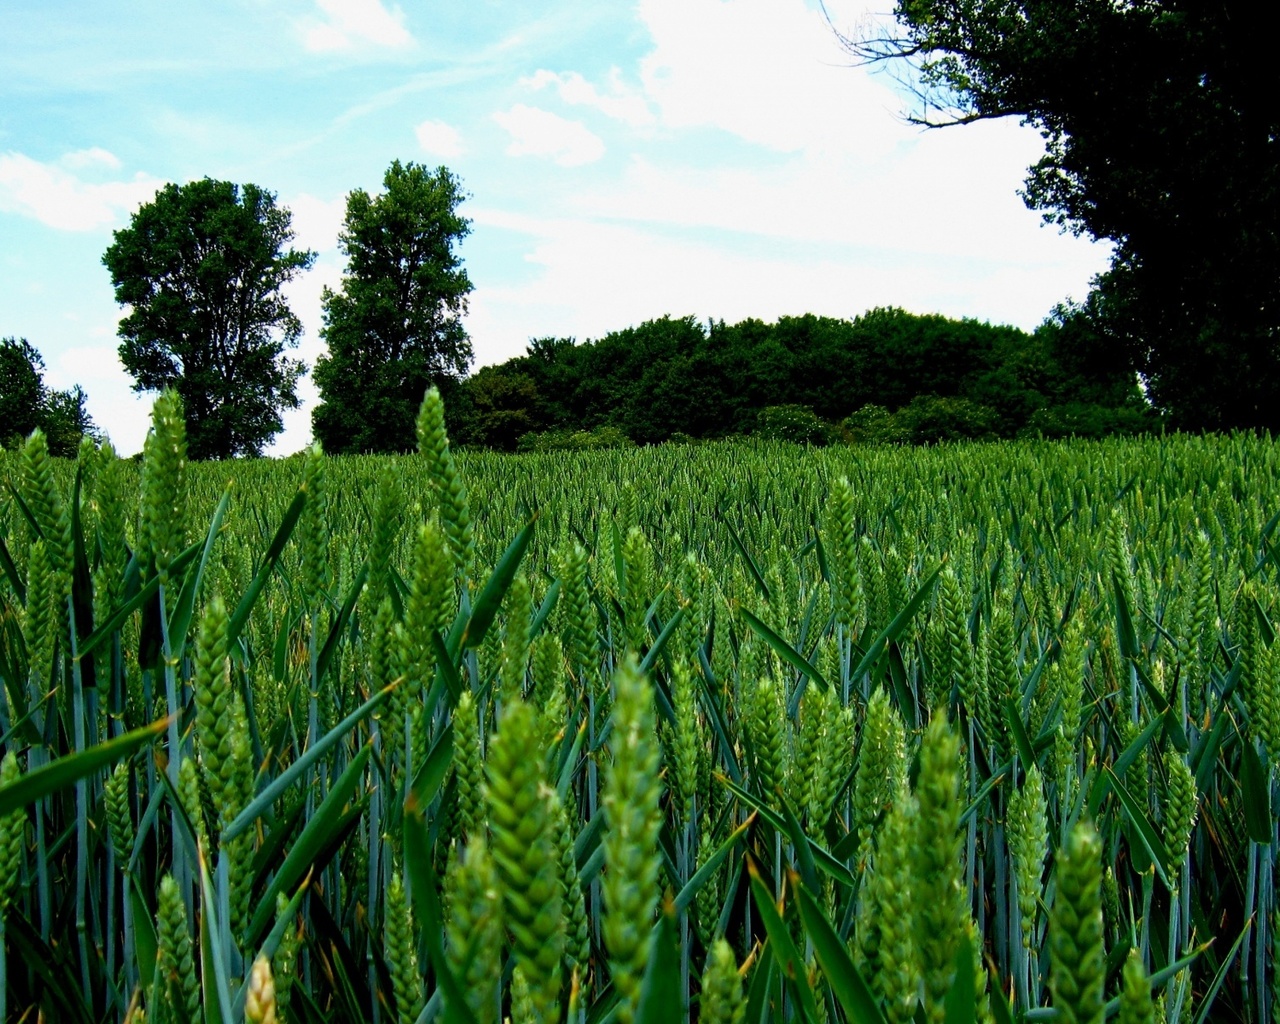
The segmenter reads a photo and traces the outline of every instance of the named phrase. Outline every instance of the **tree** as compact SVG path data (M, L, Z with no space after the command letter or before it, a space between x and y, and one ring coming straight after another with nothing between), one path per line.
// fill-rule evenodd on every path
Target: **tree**
M15 447L35 429L40 428L46 435L50 452L57 457L74 457L82 437L86 434L97 440L99 434L86 408L87 395L78 384L67 390L49 389L42 378L45 365L39 352L25 339L9 337L0 339L0 445Z
M1052 223L1115 243L1112 267L1098 279L1089 303L1094 322L1127 351L1131 366L1144 376L1149 397L1179 425L1191 428L1280 427L1280 133L1268 66L1244 40L1265 39L1271 22L1264 8L1237 0L1075 0L897 0L896 15L903 34L852 43L865 59L907 61L917 68L915 122L938 126L1013 115L1038 128L1046 141L1045 156L1029 170L1023 199Z
M472 286L454 248L469 232L470 222L456 212L465 195L458 180L443 166L432 172L421 165L392 162L383 179L384 191L374 198L360 188L349 193L340 246L349 261L340 291L324 290L322 335L329 352L318 360L314 377L323 402L313 411L313 432L328 452L406 451L415 446L414 420L426 389L435 384L446 396L469 365L473 351L461 321Z
M183 399L190 456L195 460L257 454L282 428L281 409L298 407L296 383L306 366L283 355L286 348L295 346L303 328L282 295L283 286L314 264L314 252L287 248L294 237L289 209L276 205L275 196L262 188L206 178L183 185L169 184L134 214L128 227L117 232L102 260L110 271L117 301L130 309L119 325L120 356L138 392L174 388Z
M46 403L46 389L42 378L43 360L37 350L25 339L7 338L0 339L0 442L10 445L16 439L24 438L39 426L41 413Z

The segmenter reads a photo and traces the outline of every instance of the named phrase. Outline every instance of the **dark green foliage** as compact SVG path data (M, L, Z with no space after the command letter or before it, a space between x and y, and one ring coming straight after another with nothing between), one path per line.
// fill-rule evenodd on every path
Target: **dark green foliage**
M841 438L856 442L912 441L922 443L965 438L1008 437L1037 430L1052 435L1140 430L1148 414L1133 373L1122 363L1100 357L1106 347L1091 336L1092 350L1080 342L1085 330L1064 310L1034 333L973 321L913 315L897 309L876 309L852 321L810 316L783 318L773 325L751 319L734 325L666 317L577 345L563 338L532 341L526 355L478 372L460 387L451 432L461 443L530 451L612 446L603 431L643 444L746 434L817 445ZM1089 406L1081 424L1080 402Z
M1086 323L1107 339L1112 355L1144 374L1152 401L1184 429L1280 426L1280 346L1280 302L1275 284L1280 270L1280 137L1269 66L1243 40L1264 38L1269 20L1262 9L1237 2L1203 4L1184 1L1044 3L1040 0L897 0L898 31L851 45L865 59L901 58L919 69L917 121L939 125L1012 115L1038 128L1046 142L1046 153L1029 171L1023 198L1052 223L1114 243L1112 262L1082 311Z
M349 262L340 291L324 290L322 336L330 350L316 362L315 379L322 401L313 414L313 430L327 452L334 454L412 450L415 443L414 420L425 391L434 384L450 399L449 384L466 370L473 353L462 323L471 286L455 247L469 232L470 222L456 211L466 197L459 180L443 167L434 170L396 160L383 178L384 192L374 197L361 188L350 192L339 242Z
M131 308L119 324L120 356L140 392L174 388L183 399L191 458L204 459L257 454L282 428L280 410L299 406L295 385L305 368L301 362L283 357L284 350L295 345L303 327L280 293L283 286L314 263L314 252L286 248L294 237L289 210L276 204L274 195L260 186L204 179L183 185L169 184L135 212L128 227L117 231L102 260L110 272L117 302Z
M45 433L51 456L74 458L81 438L85 433L96 440L98 433L85 407L87 396L79 386L61 391L48 388L43 379L44 362L39 352L25 339L0 337L0 446L18 448L25 437L38 427Z

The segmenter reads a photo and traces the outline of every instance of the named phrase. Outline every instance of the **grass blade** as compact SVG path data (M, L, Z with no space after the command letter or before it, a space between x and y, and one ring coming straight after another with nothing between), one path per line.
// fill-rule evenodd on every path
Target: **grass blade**
M269 809L276 799L294 783L317 760L344 737L359 721L368 715L385 701L399 683L393 683L371 697L333 728L313 746L309 748L291 765L250 802L222 833L223 839L230 839L240 834Z
M886 1019L872 991L852 960L834 928L818 904L804 887L797 890L797 901L801 919L821 968L834 995L843 1009L850 1024L886 1024Z
M169 719L165 718L75 754L62 757L22 775L15 781L0 788L0 816L22 808L73 784L78 780L118 761L151 742L169 726Z

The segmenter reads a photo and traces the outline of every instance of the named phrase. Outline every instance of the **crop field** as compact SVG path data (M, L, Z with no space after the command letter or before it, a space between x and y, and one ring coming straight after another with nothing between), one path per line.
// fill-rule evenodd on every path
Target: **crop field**
M1280 554L1280 459L1270 439L1242 435L903 448L731 443L523 455L451 452L437 395L424 401L416 455L187 463L180 408L163 395L140 463L85 445L77 462L50 460L41 434L0 457L0 1021L181 1024L356 1022L832 1023L1271 1021L1276 978L1274 769L1280 750Z

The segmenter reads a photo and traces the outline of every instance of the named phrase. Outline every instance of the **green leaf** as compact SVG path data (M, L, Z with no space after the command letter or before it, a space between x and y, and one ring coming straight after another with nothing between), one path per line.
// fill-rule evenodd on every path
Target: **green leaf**
M323 679L330 664L340 644L342 636L367 579L369 570L367 560L361 567L354 580L345 600L332 624L324 645L317 658L317 680Z
M450 707L455 706L463 691L463 683L458 669L446 640L441 637L438 631L431 629L430 634L436 661L438 675L443 681L450 698Z
M366 743L348 765L304 827L270 884L261 898L248 930L251 940L260 934L274 913L277 894L293 888L313 865L319 853L334 833L372 752L372 741Z
M1031 742L1021 718L1021 714L1014 697L1006 697L1003 702L1006 721L1015 744L1024 772L1037 763Z
M640 671L646 674L650 673L659 656L685 615L685 610L682 606L668 619L663 628L646 653L640 665Z
M1116 776L1123 776L1127 770L1137 759L1159 730L1164 723L1162 718L1157 717L1153 719L1125 749L1116 760L1113 767ZM1108 774L1100 773L1091 791L1088 805L1090 818L1095 818L1110 788Z
M803 884L813 890L817 890L819 886L813 854L798 817L792 809L784 794L778 793L778 799L782 809L785 832L792 844Z
M149 990L152 986L156 970L158 953L158 941L154 920L142 892L142 886L135 872L130 871L127 875L129 896L134 930L134 951L139 973L144 988Z
M811 838L806 838L816 865L838 882L847 885L856 885L854 877L847 867ZM787 834L787 827L783 818L754 795L736 785L726 778L718 775L717 777L734 795L757 811L764 820L781 833Z
M442 732L431 749L426 759L416 772L406 800L416 801L418 806L425 807L432 801L439 790L452 762L454 728L451 722Z
M82 661L104 641L117 632L130 615L153 599L159 588L159 576L153 573L145 584L141 583L136 591L130 593L130 579L137 571L137 560L135 556L126 572L124 593L129 595L117 609L112 612L102 624L97 626L93 632L79 647L77 655ZM169 569L176 578L202 550L203 542L197 542L189 547L173 560Z
M754 813L728 836L681 889L675 899L675 907L677 911L683 911L691 905L697 893L713 875L751 826L754 820Z
M1250 839L1261 845L1268 845L1272 839L1272 819L1270 803L1270 783L1253 742L1248 736L1240 735L1241 757L1241 785L1246 825Z
M444 1019L451 1024L475 1024L464 995L444 955L442 939L444 927L438 896L438 884L428 840L428 828L424 815L425 809L407 802L402 817L404 860L409 876L414 918L436 976L438 985L444 994Z
M833 994L843 1009L850 1024L886 1024L886 1019L872 991L852 960L834 928L820 907L806 889L802 888L796 891L800 916L819 963Z
M660 914L658 922L651 934L649 956L641 986L636 1024L670 1024L683 1018L682 998L683 985L681 976L680 959L675 940L674 908L668 907Z
M82 465L77 463L71 507L71 521L73 557L71 604L74 619L76 644L92 632L93 612L93 586L84 538L81 510ZM81 662L82 678L81 685L87 688L93 688L95 684L96 666L93 660ZM76 649L73 643L72 652Z
M1217 971L1210 986L1200 1001L1199 1011L1193 1024L1203 1024L1207 1021L1217 995L1238 952L1245 938L1254 923L1251 916L1245 923L1244 927Z
M194 610L194 606L214 542L220 531L222 520L229 504L232 484L228 484L216 509L205 540L199 562L194 571L186 576L177 601L169 615L169 632L173 658L181 660Z
M201 976L205 1024L233 1024L231 1013L232 1000L230 995L228 970L222 955L222 946L216 937L221 934L217 918L217 902L209 876L203 853L199 858L201 908L199 928L199 939L201 962Z
M1117 639L1121 655L1126 659L1135 659L1139 653L1139 648L1134 627L1131 609L1129 607L1124 587L1118 575L1113 571L1112 576Z
M67 755L22 775L12 783L0 787L0 816L21 809L90 775L130 754L151 742L167 728L170 720L165 718L78 753Z
M561 590L560 580L553 580L545 594L542 602L531 624L530 637L535 638L540 634L544 626L556 604Z
M393 683L371 697L333 728L313 746L308 749L245 807L222 833L222 839L230 839L240 834L271 807L275 800L332 747L343 739L356 724L383 703L399 683Z
M961 937L955 956L955 978L945 998L945 1024L975 1024L976 1014L976 999L974 953L970 939L966 935Z
M755 584L766 601L771 601L771 593L757 564L748 551L737 532L721 511L721 518L729 532L733 544L746 563L750 574Z
M26 591L25 582L16 566L6 545L3 537L0 537L0 566L8 578L13 589L18 598L19 603L26 605Z
M270 577L299 519L307 499L307 492L300 487L286 511L264 558L257 572L233 613L228 624L227 642L234 648L234 642L247 623L253 607Z
M1170 858L1164 843L1142 806L1123 784L1109 766L1105 770L1110 777L1112 786L1124 807L1142 843L1152 860L1155 871L1167 888L1171 886L1164 867L1169 862Z
M463 647L477 647L482 643L518 570L520 563L533 536L537 518L536 514L508 546L475 601L463 638Z
M747 623L775 652L785 662L826 691L830 689L830 684L817 669L784 639L752 613L744 609L741 614Z
M1211 940L1204 943L1189 954L1178 960L1153 973L1150 978L1150 983L1153 991L1158 991L1181 971L1199 958L1212 944ZM1121 1000L1119 996L1115 996L1105 1004L1105 1016L1109 1019L1118 1014L1120 1007ZM1115 948L1124 951L1126 956L1129 948L1127 942L1123 942ZM993 1006L996 1001L993 996Z
M882 633L875 639L849 677L851 682L859 679L876 664L888 644L896 642L906 627L928 598L942 571L940 564L923 582L909 601L896 615Z
M771 943L765 943L761 950L752 973L748 993L746 1021L754 1023L766 1020L765 1015L769 1002L769 995L776 969Z
M756 901L756 907L783 975L791 984L798 997L801 1009L808 1021L815 1021L819 1018L813 991L809 984L803 959L792 940L790 933L778 911L768 890L760 877L754 861L748 859L751 889Z

